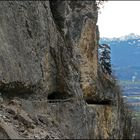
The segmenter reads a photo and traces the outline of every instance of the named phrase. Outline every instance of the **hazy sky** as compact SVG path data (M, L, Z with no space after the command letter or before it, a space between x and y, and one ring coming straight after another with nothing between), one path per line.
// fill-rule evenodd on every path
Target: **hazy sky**
M129 34L130 33L134 33L140 35L140 1L109 1L104 3L104 8L101 9L101 13L100 13L98 18L98 22L97 24L99 25L100 37L118 37Z

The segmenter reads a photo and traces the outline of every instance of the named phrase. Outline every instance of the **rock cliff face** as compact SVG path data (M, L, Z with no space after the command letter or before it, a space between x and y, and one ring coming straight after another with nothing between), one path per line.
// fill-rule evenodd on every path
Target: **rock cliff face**
M116 138L124 138L124 133L126 130L126 123L123 121L128 117L123 114L124 110L123 103L119 91L111 79L109 79L99 72L98 67L98 45L99 33L97 24L98 13L96 1L71 1L51 0L49 1L6 1L0 2L0 81L1 103L0 119L1 123L0 134L0 138L76 138L99 138L103 139ZM9 129L6 127L11 126L9 131ZM10 130L13 134L9 133Z

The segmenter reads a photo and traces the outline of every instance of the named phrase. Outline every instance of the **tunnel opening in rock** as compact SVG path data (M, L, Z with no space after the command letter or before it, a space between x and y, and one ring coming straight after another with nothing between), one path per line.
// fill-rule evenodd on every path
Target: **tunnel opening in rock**
M66 93L64 91L64 93L57 91L53 91L55 92L50 93L47 98L50 103L52 102L56 102L54 101L58 102L61 101L65 101L65 100L70 98L72 96L70 96Z
M4 83L0 84L0 96L1 96L5 99L13 99L15 97L26 99L29 99L34 92L33 93L33 89L32 87L28 85L28 86L20 82L11 82L9 83Z
M106 100L102 100L96 101L92 99L87 99L85 100L87 104L91 104L100 105L112 105L112 101L111 100L107 100L106 98Z

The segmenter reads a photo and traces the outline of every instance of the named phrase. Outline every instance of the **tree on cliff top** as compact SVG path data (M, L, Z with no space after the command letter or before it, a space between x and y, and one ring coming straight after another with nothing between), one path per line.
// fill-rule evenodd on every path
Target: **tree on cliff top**
M100 8L101 10L104 6L104 3L108 1L109 0L96 0L97 8L99 13L101 13Z

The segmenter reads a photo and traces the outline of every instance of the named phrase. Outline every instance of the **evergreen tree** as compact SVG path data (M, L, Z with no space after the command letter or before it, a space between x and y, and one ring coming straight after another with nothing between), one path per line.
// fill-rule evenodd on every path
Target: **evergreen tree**
M110 53L110 47L106 44L101 44L103 45L99 45L99 61L101 68L101 69L104 73L108 73L110 76L112 72L111 67L111 59L110 55L111 51Z

